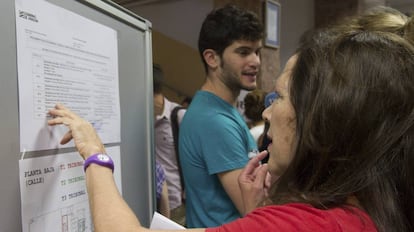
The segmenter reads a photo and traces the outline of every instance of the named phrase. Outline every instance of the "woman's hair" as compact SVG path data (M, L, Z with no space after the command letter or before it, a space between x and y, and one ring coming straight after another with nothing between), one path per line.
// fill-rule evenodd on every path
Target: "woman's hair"
M358 17L351 18L349 22L343 24L347 26L351 26L355 29L360 30L390 32L400 35L403 35L404 31L404 27L409 19L409 17L397 10L389 7L383 6L379 6L370 9L363 14Z
M342 28L343 32L321 31L306 39L298 51L296 64L293 70L290 85L290 98L296 114L296 148L291 164L272 189L270 198L274 203L301 202L309 203L318 208L346 207L349 197L356 197L360 205L371 217L379 231L414 231L414 218L412 210L414 206L414 93L414 47L399 35L388 32L356 30L351 28L348 32Z
M399 35L414 44L414 20L413 16L409 17L401 12L397 10L390 7L382 6L378 6L369 9L363 14L355 17L347 18L339 25L334 25L332 29L342 31L343 29L347 30L349 29L356 30L371 31L390 32Z
M264 100L265 102L265 97L267 93L264 90L260 89L255 89L247 94L244 99L244 113L247 118L254 122L258 122L263 121L262 114L265 109Z

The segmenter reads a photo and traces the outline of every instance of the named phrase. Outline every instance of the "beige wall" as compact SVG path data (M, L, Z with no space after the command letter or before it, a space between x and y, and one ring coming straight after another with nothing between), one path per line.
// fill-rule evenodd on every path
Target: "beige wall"
M153 62L161 65L164 72L164 78L165 82L163 91L166 96L173 101L180 102L186 96L193 96L196 90L200 88L205 78L205 72L198 54L198 51L184 44L170 38L158 32L153 31Z
M352 16L362 12L372 7L380 5L385 5L387 1L383 0L349 0L345 1L341 0L315 0L315 23L316 27L322 27L336 22L341 20L346 17Z

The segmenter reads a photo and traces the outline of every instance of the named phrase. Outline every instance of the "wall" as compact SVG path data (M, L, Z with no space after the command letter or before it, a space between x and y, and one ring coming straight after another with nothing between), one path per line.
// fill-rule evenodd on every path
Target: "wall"
M186 96L193 96L196 91L200 88L205 79L205 73L198 53L197 44L199 29L205 17L213 7L212 0L181 0L177 1L157 1L151 4L138 4L126 6L131 11L151 21L153 32L153 61L161 66L164 72L165 87L163 90L164 95L175 102L180 102Z
M346 1L340 0L315 0L315 27L322 27L332 23L344 17L350 16L355 14L358 12L359 0L350 0Z
M154 1L150 4L140 4L138 0L136 4L124 5L130 10L151 21L153 29L163 34L172 39L187 45L193 49L197 49L197 44L199 29L204 18L213 7L213 0L172 0L168 1L164 0L160 1Z
M281 31L280 62L282 69L289 58L295 51L298 45L299 39L302 34L306 31L314 27L314 0L281 0L281 7L282 11L281 16L282 20Z
M396 9L401 11L402 12L408 14L406 15L413 14L414 12L414 1L410 0L402 0L398 1L398 0L394 2L393 3L391 6Z
M176 40L174 40L167 36L154 30L153 33L153 62L161 65L164 73L164 80L165 82L163 92L166 97L176 102L180 102L186 96L193 96L196 90L200 88L205 78L205 74L198 51L187 45Z

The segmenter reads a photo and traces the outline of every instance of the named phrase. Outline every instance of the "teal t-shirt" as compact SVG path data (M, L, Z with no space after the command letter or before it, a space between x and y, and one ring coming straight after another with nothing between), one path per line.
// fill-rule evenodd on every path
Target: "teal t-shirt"
M248 161L248 152L258 148L245 122L237 109L222 99L211 93L206 91L198 91L194 97L180 125L179 144L181 166L183 173L185 183L186 199L186 219L188 228L201 227L211 227L220 225L235 220L241 216L222 186L216 174L244 167Z

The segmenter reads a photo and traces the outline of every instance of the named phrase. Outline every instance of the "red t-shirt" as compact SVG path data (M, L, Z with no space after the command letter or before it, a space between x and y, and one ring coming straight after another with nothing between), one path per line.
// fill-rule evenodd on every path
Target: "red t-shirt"
M238 219L230 223L218 227L206 229L206 232L258 232L283 231L281 232L303 231L320 232L318 231L341 232L357 232L355 231L373 232L377 231L376 227L368 215L358 208L352 207L346 209L340 208L334 208L326 210L317 209L308 204L292 203L293 204L267 206L259 208L250 213L243 218Z

